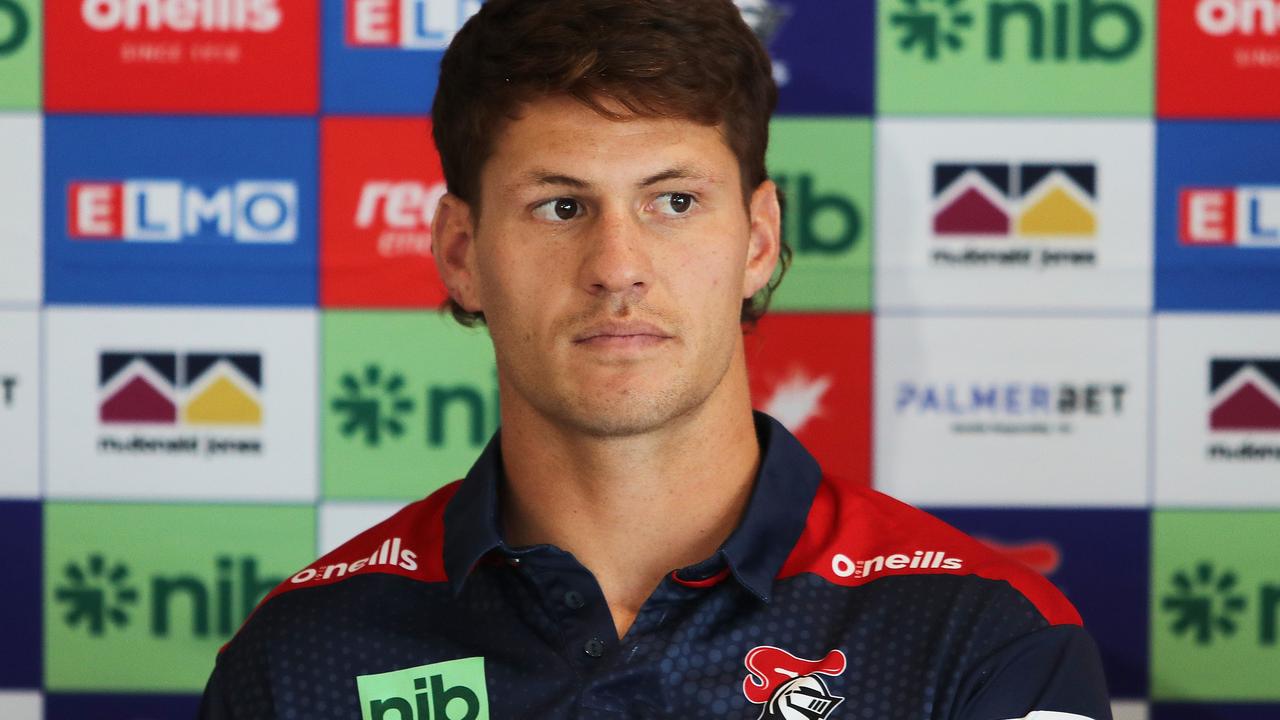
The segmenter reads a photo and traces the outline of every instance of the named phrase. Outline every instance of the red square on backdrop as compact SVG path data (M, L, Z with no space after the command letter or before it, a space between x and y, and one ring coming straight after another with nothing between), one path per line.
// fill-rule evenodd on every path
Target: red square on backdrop
M791 431L819 461L827 475L858 486L871 486L872 350L872 317L868 314L767 314L746 337L746 353L753 406L773 416Z
M1280 3L1248 0L1165 0L1158 4L1157 113L1159 117L1224 117L1251 118L1280 116L1280 94L1274 91L1280 84Z
M223 0L219 2L107 0L45 2L45 109L69 112L141 112L287 114L313 113L318 109L319 3L284 0Z
M432 258L430 225L438 199L445 193L443 171L431 135L431 122L425 118L328 118L321 121L321 159L320 300L323 307L368 308L437 308L448 298Z

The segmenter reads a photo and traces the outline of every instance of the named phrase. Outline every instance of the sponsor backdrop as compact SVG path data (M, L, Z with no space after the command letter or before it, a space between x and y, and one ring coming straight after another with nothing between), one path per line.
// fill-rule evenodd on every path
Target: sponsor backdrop
M753 401L792 428L840 482L873 486L926 508L1048 576L1077 604L1098 640L1121 720L1280 717L1280 408L1280 93L1280 0L738 0L740 10L771 51L781 96L768 163L788 199L784 230L796 257L771 313L747 338ZM430 223L444 184L429 127L439 57L477 0L0 0L0 537L11 582L0 600L0 718L190 718L217 649L271 585L397 508L462 475L499 421L494 354L483 330L463 330L437 309L444 297L430 254Z

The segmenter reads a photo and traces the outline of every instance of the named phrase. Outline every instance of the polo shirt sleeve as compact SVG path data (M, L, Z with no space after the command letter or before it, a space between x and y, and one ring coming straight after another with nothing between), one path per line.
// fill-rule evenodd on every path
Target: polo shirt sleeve
M219 662L215 667L208 681L202 698L198 715L198 720L232 720L236 717L232 713L226 695L221 663Z
M976 664L969 672L962 685L957 720L1113 720L1099 654L1092 638L1078 625L1054 625L1029 633L1005 645Z

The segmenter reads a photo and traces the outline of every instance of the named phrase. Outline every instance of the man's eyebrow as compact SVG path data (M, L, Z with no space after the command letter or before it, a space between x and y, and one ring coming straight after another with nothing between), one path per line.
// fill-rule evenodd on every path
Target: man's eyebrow
M716 182L717 178L692 166L686 165L679 165L652 175L639 182L636 187L644 188L668 180L696 180Z
M532 170L522 176L509 186L509 190L528 185L541 185L564 186L580 189L585 189L590 186L588 182L579 178L543 170Z

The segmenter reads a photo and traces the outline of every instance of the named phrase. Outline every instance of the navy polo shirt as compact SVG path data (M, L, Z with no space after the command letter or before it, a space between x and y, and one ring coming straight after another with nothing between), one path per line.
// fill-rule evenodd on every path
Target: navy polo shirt
M917 509L849 482L825 476L812 456L778 422L757 412L756 429L764 456L741 523L712 558L671 572L647 599L626 636L620 640L595 577L570 554L549 544L515 548L503 542L499 513L504 467L496 435L465 478L409 506L300 571L267 596L220 655L202 701L201 717L210 720L250 719L479 720L486 718L687 718L1055 720L1103 720L1111 717L1097 651L1069 602L1043 578Z

